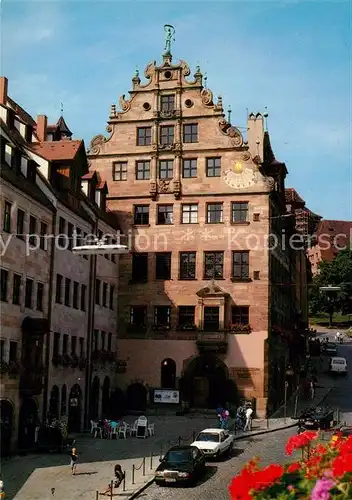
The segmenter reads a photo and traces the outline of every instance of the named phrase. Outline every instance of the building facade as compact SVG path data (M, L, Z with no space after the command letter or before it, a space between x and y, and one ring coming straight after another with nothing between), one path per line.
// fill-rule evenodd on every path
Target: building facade
M114 242L118 236L117 218L106 211L107 186L96 173L89 173L83 140L71 140L72 135L62 117L55 126L47 126L47 118L41 115L35 121L7 95L7 80L3 78L1 82L3 86L1 110L2 150L1 209L3 226L2 239L1 288L2 292L1 315L2 406L7 410L8 417L0 422L9 447L31 448L35 439L35 430L39 423L55 418L65 420L70 431L78 431L89 425L89 419L108 414L112 411L112 392L116 386L117 368L116 350L118 274L118 255L83 256L72 252L73 247L103 236Z
M128 360L127 370L120 380L130 407L145 407L151 388L178 388L185 403L194 407L212 407L236 400L236 393L255 400L258 414L264 414L268 408L268 396L272 398L272 406L277 405L284 389L284 382L277 376L278 366L285 374L287 343L285 334L292 326L296 303L290 300L292 287L272 286L272 279L291 281L290 258L286 249L270 247L270 234L276 229L280 237L286 211L284 180L287 172L285 165L275 159L261 114L249 114L246 137L226 120L221 97L215 100L211 91L203 85L203 77L198 66L193 79L189 79L190 69L185 61L173 64L170 52L165 52L161 66L153 62L145 69L146 83L142 83L138 73L132 80L133 88L128 99L120 97L120 111L112 104L107 130L110 136L97 135L91 142L88 156L92 167L106 179L109 188L108 207L119 216L122 232L127 235L132 253L120 258L119 347L122 358ZM280 325L277 335L274 327Z
M314 235L311 246L308 250L308 257L311 265L311 269L313 276L319 272L319 266L320 262L325 261L331 262L341 250L351 247L352 239L352 221L345 221L327 220L323 219L319 223Z

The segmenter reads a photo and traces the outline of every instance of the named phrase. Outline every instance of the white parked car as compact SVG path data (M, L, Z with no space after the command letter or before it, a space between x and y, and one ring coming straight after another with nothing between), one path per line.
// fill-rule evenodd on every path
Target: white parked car
M203 451L206 457L211 457L218 458L222 455L226 453L231 453L233 448L234 435L230 434L228 430L214 428L210 428L204 430L199 433L192 445Z
M332 357L330 360L330 364L329 369L331 373L339 373L347 375L348 371L348 367L346 358L341 357Z

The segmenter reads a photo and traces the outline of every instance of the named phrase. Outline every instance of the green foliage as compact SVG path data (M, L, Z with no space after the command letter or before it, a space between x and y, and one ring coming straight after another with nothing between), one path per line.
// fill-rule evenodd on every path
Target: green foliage
M338 253L332 262L321 261L319 268L319 274L313 277L313 280L309 290L309 306L310 314L327 313L332 317L334 312L340 312L347 314L352 312L352 249L345 249ZM336 286L340 286L341 290L337 292L321 292L318 288L329 285Z

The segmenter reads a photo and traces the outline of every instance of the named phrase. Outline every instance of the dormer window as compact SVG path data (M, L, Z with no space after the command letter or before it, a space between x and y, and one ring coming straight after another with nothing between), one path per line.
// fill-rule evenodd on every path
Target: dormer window
M100 202L100 206L101 210L105 212L106 210L106 195L104 191L101 191Z
M5 162L10 166L12 166L12 158L13 150L11 146L7 144L5 146Z
M37 166L34 161L29 161L27 165L27 177L31 182L35 183L36 180Z

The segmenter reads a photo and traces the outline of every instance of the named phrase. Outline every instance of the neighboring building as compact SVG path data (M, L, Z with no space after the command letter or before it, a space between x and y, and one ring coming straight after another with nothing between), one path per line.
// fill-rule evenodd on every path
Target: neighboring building
M352 221L345 221L327 220L323 219L320 222L315 232L311 248L308 249L308 257L311 265L312 275L319 273L319 265L321 261L332 261L339 252L340 251L351 246L352 240Z
M300 234L311 236L314 234L320 221L322 217L314 213L305 206L305 202L299 195L295 189L291 188L285 188L285 196L287 213L293 213L295 217L296 225L296 231Z
M181 398L193 407L212 407L234 399L237 389L243 397L255 399L258 414L263 415L283 398L293 323L297 315L291 280L293 258L287 248L269 251L266 242L274 231L280 236L286 224L285 187L286 166L275 159L261 114L249 114L247 141L238 129L225 120L221 97L214 102L212 91L203 86L203 78L198 66L193 80L186 80L191 71L185 61L173 65L170 52L165 52L161 66L151 63L144 72L149 81L143 84L138 75L134 77L130 99L120 98L121 112L112 106L107 129L110 137L98 135L91 142L88 156L93 169L102 174L109 187L108 207L118 215L123 233L128 234L133 251L131 256L121 256L119 308L119 351L123 359L129 359L127 371L120 379L130 409L142 409L147 405L151 388L181 389Z
M32 446L38 421L50 418L67 418L69 430L77 431L89 425L89 419L111 412L111 391L116 387L117 364L116 351L118 272L118 256L110 255L85 256L72 253L72 246L81 245L87 235L104 236L115 242L119 234L116 217L106 211L107 187L98 174L90 173L83 141L70 139L72 135L62 117L56 126L47 126L46 116L38 116L37 123L7 96L7 80L2 78L2 148L2 201L3 233L9 232L10 243L2 258L1 288L5 302L1 309L2 329L1 333L2 361L15 361L14 341L18 343L17 356L19 377L4 376L1 406L12 406L12 423L11 438L14 445L17 440L16 432L18 428L18 446L25 449ZM30 238L34 248L26 255L25 250ZM18 297L20 284L22 284L22 296ZM24 233L25 242L19 237Z

